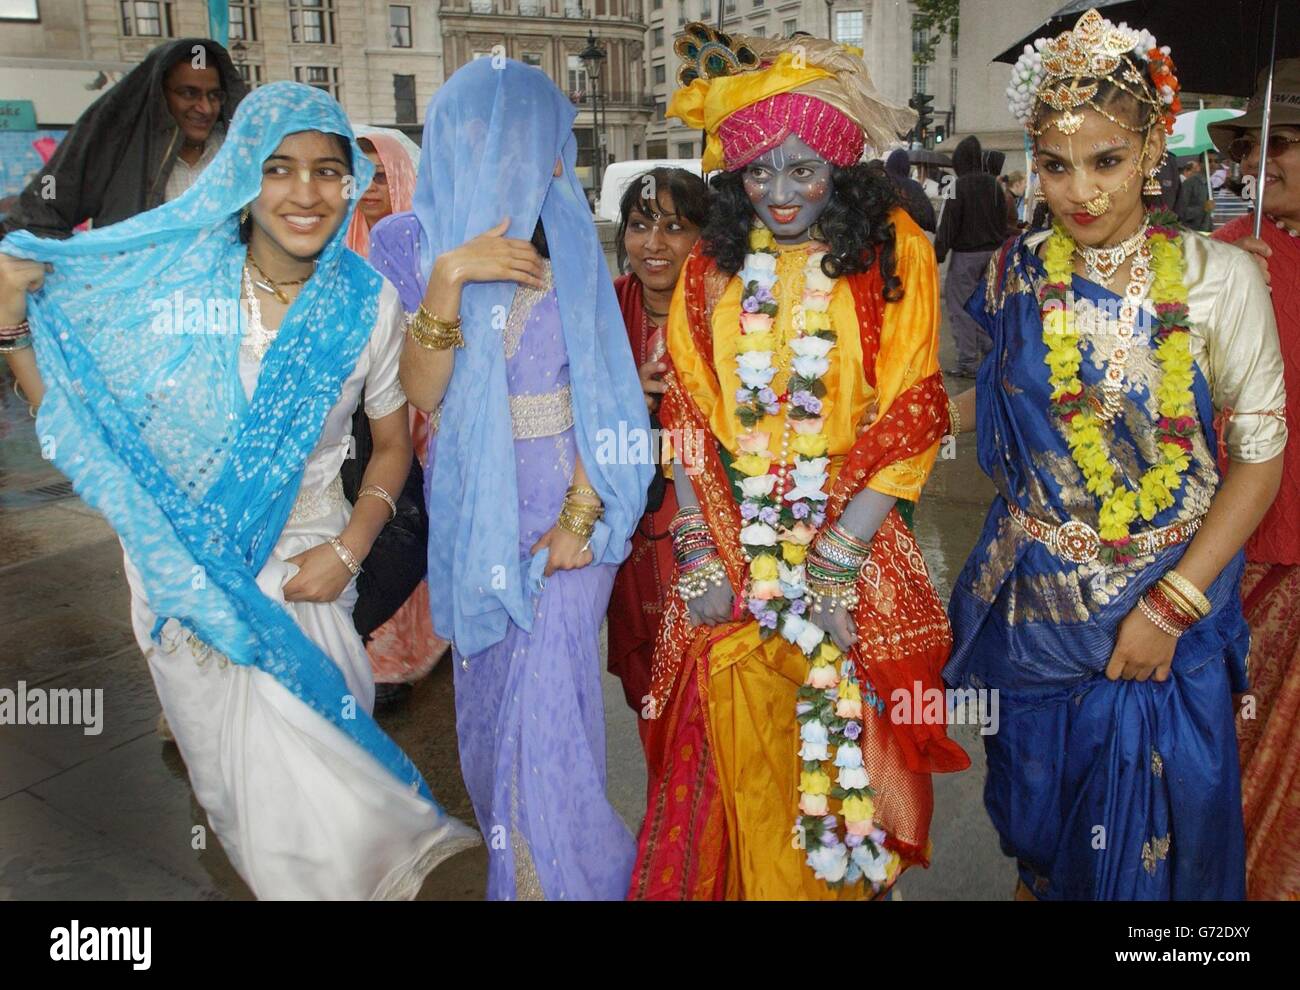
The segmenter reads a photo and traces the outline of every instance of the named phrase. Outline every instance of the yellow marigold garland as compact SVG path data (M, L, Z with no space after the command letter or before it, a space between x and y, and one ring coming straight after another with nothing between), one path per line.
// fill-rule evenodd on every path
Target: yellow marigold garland
M1189 342L1187 295L1181 234L1168 214L1153 214L1146 238L1153 277L1150 299L1155 309L1156 358L1161 373L1155 396L1158 408L1156 461L1142 476L1135 492L1121 482L1100 422L1087 400L1079 373L1082 361L1075 316L1070 296L1075 242L1058 222L1044 247L1043 259L1047 277L1040 291L1040 306L1053 401L1065 429L1065 439L1091 493L1100 498L1099 533L1109 560L1124 560L1132 522L1139 516L1148 521L1172 505L1190 464L1191 438L1198 427L1193 390L1193 360Z

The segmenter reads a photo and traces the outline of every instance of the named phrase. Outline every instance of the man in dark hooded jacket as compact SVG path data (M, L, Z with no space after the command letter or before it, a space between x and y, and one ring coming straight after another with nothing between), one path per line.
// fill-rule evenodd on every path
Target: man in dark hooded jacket
M910 177L910 160L907 150L897 149L888 156L885 163L885 170L898 195L901 204L911 217L923 230L933 233L936 229L936 220L934 208L920 183Z
M97 100L77 120L42 171L27 186L4 221L5 230L27 229L43 237L69 237L77 226L88 220L96 227L106 226L153 208L184 191L219 148L235 109L248 90L225 49L210 39L190 38L162 44Z
M944 289L943 305L956 345L956 367L949 373L961 377L974 377L984 356L991 348L991 341L965 309L965 304L977 287L992 254L1010 234L1006 196L995 177L985 171L981 147L977 138L972 135L962 140L952 154L954 167L958 176L952 200L945 205L935 243L936 257L941 264L951 251Z

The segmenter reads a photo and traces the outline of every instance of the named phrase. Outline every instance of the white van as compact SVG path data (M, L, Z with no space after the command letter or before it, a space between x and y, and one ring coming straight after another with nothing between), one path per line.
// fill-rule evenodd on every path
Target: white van
M596 211L596 219L616 223L620 220L619 203L628 185L638 176L656 167L681 168L698 176L702 175L700 159L653 159L616 162L606 167L602 179L602 185Z

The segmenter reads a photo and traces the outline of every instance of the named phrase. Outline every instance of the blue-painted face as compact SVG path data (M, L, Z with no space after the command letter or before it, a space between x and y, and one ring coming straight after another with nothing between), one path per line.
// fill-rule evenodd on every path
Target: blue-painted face
M771 230L778 243L797 243L808 238L809 229L824 211L832 195L832 166L797 136L792 134L782 143L746 166L743 175L744 188L759 218Z

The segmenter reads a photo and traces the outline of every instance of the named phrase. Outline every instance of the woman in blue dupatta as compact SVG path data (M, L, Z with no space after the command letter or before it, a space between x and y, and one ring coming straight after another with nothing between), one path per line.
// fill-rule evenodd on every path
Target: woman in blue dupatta
M480 59L461 68L439 89L427 112L413 214L391 216L373 231L370 260L396 283L423 287L402 357L402 383L415 406L434 413L426 489L430 511L429 572L448 575L445 591L431 595L435 632L453 642L458 736L463 774L489 848L489 898L622 899L635 855L632 836L605 796L605 747L599 633L618 565L627 555L651 476L647 413L616 299L587 202L575 175L574 107L540 70L504 59Z
M1173 226L1167 215L1145 213L1140 195L1152 193L1178 91L1169 57L1147 33L1114 26L1091 10L1071 32L1027 50L1013 76L1012 107L1034 137L1034 165L1056 225L1015 239L995 255L967 310L993 338L975 388L957 399L954 420L976 429L980 464L999 491L976 547L956 583L949 608L956 643L944 676L952 686L998 691L1000 726L985 739L988 762L985 802L1006 853L1017 860L1021 899L1238 899L1244 896L1244 842L1232 694L1245 689L1249 636L1238 592L1244 543L1278 490L1286 434L1282 366L1266 285L1248 256ZM1216 461L1220 440L1230 462L1223 476Z
M417 770L369 716L374 691L368 659L351 621L357 569L389 516L390 491L399 491L411 458L406 401L397 378L403 318L396 291L343 243L347 220L372 171L336 101L311 86L274 82L243 101L220 153L191 189L172 202L123 222L61 241L13 233L0 244L0 317L7 324L26 318L36 347L8 356L40 407L36 429L84 501L104 514L123 542L135 630L198 798L232 863L257 897L307 899L410 898L437 862L477 841L473 832L441 811ZM348 453L350 420L364 385L375 447L355 509L344 500L338 471Z

